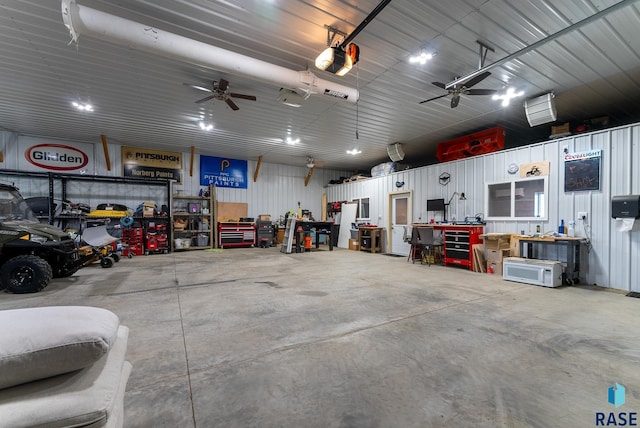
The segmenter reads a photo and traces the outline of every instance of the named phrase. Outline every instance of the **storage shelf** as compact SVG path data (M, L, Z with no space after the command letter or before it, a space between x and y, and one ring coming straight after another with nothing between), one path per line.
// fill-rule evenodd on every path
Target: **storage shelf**
M215 247L216 243L215 230L215 202L214 187L209 185L209 196L178 195L172 192L170 201L171 217L171 240L170 244L173 250L178 251L201 250ZM182 220L186 222L185 229L176 230L174 226L177 220ZM206 239L209 245L196 245L200 239ZM185 248L179 240L189 240L189 246ZM195 212L183 211L185 207L191 208L192 205ZM201 223L206 223L206 228L201 227Z

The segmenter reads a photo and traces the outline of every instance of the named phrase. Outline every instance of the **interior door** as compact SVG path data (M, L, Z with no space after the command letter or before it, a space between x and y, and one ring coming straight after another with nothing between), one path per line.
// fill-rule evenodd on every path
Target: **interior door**
M390 203L391 209L391 223L389 226L391 233L391 246L390 253L399 255L408 256L410 249L410 244L404 242L404 237L405 227L412 223L411 202L411 195L409 192L391 194L391 199Z

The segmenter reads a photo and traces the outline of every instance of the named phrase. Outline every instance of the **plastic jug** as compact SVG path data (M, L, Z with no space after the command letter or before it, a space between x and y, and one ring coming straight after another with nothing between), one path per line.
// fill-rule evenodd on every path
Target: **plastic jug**
M568 237L575 237L575 221L570 221L569 224L567 232Z

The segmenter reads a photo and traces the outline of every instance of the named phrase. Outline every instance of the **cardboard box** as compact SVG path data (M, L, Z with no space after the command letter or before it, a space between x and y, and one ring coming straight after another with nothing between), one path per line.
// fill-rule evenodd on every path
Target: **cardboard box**
M503 233L488 233L480 236L484 242L485 249L490 250L509 249L510 247L511 234Z
M143 208L143 217L153 217L155 214L155 207L145 206Z
M359 250L359 244L357 239L349 239L349 250Z
M491 270L493 273L493 275L498 275L502 277L503 273L503 262L487 261L487 272L488 274Z
M258 216L258 220L261 221L271 221L271 218L269 214L262 214Z
M510 251L509 249L505 249L493 250L488 249L487 251L486 249L486 259L488 263L498 263L502 264L503 258L511 256L510 255Z
M567 122L561 125L551 127L551 135L559 135L570 134L570 126L569 122Z

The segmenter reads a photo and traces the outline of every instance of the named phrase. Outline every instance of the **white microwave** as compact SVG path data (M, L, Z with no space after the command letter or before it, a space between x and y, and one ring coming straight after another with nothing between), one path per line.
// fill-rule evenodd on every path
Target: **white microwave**
M527 259L516 257L510 257L503 260L503 279L518 282L548 287L556 287L562 285L562 264L557 261L531 259Z

